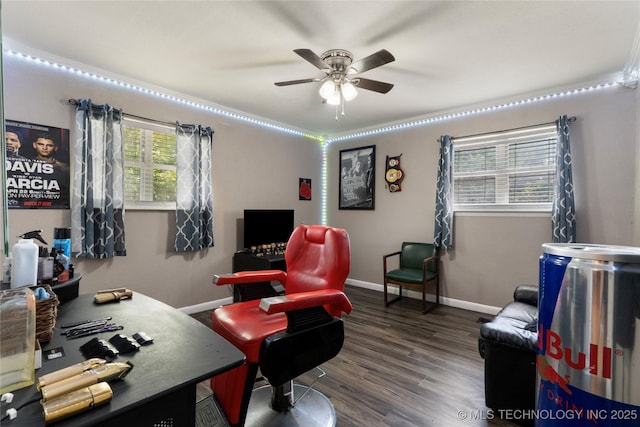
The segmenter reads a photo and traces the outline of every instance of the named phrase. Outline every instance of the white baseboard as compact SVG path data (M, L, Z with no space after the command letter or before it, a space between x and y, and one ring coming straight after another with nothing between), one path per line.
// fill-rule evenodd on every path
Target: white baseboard
M441 296L440 301L441 304L457 308L493 315L497 314L501 307L490 306L462 300L455 299ZM379 284L352 279L347 279L345 284L368 289L380 292L384 291L383 285ZM421 293L410 290L404 290L403 294L410 298L421 299ZM388 292L392 294L398 294L398 287L393 286L388 288ZM435 295L428 294L426 299L431 302L435 302ZM381 304L383 299L381 295Z
M501 307L490 306L441 296L441 304L457 308L493 315L497 314ZM189 315L200 312L214 309L223 305L229 304L233 302L233 297L229 297L221 299L207 302L195 305L178 308L182 312ZM383 286L380 284L362 281L354 279L347 279L345 284L353 286L365 288L383 293ZM421 295L419 292L408 290L403 294L410 298L420 299ZM392 294L398 294L398 288L394 286L389 288L388 292ZM427 301L435 302L435 295L427 295Z

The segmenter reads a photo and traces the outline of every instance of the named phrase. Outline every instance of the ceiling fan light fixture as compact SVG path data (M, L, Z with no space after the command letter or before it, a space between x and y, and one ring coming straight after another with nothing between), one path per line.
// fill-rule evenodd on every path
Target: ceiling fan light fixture
M341 90L343 98L344 96L345 101L350 101L356 98L358 94L358 92L355 86L350 82L346 82L341 85Z
M328 80L324 83L323 83L319 90L319 94L325 99L328 100L332 97L337 93L336 86L336 85L332 80Z
M356 98L358 94L358 89L368 90L381 93L387 93L393 86L392 84L359 77L351 78L350 75L357 74L379 67L395 60L392 54L386 50L382 49L366 57L354 62L352 53L343 49L331 49L319 56L310 49L295 49L294 52L326 75L321 78L310 78L277 82L275 86L285 86L316 82L323 82L318 92L326 104L342 107L342 115L344 115L344 103ZM336 107L336 120L338 109Z
M329 105L334 105L336 106L341 104L341 95L340 91L336 90L330 97L326 98L326 103Z

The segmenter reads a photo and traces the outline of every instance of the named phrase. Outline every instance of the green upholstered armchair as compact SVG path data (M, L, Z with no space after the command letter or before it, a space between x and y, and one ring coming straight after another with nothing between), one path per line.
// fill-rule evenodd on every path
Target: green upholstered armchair
M436 247L432 244L413 242L403 242L401 250L393 253L389 254L383 256L384 287L384 298L386 306L402 298L402 288L405 287L411 289L422 291L422 306L423 314L440 304L439 297L439 255ZM429 310L426 309L426 287L431 281L435 281L436 299L435 304L431 306ZM387 258L399 255L399 264L397 268L387 272ZM395 285L399 287L398 296L390 301L388 299L388 285Z

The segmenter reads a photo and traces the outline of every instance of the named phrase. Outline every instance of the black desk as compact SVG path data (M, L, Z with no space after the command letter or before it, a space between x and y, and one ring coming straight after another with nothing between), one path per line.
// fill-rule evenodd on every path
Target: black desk
M120 355L113 361L130 361L135 366L124 379L110 383L113 391L113 398L109 403L61 421L54 426L88 426L92 425L109 426L193 426L195 422L196 384L215 375L242 364L245 357L239 350L204 325L187 315L165 304L134 291L134 298L117 303L93 304L93 294L82 295L59 306L56 327L51 341L43 346L43 351L63 346L64 357L48 361L44 358L42 367L36 371L36 378L45 374L85 360L78 347L94 337L107 340L118 332L130 336L142 330L155 339L153 344L142 346L139 351ZM61 335L60 325L86 320L102 318L112 316L112 322L125 326L122 331L100 333L96 335L70 340ZM40 403L34 403L20 410L15 420L6 422L8 426L45 426ZM13 408L36 395L35 385L14 392Z

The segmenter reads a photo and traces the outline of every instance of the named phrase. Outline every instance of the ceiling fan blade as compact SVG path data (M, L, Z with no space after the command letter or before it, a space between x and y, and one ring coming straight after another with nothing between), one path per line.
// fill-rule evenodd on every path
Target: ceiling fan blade
M277 86L285 86L299 84L305 83L309 83L319 81L319 79L313 78L306 78L308 79L293 80L289 81L277 82L274 84Z
M316 67L321 70L329 70L332 68L323 61L321 57L320 57L310 49L295 49L294 52L310 63Z
M350 66L348 70L349 74L360 73L364 72L369 70L386 64L394 61L395 57L391 53L385 49L379 51L362 59L357 61Z
M389 83L363 78L353 79L353 84L358 88L369 90L385 94L391 90L394 85Z

